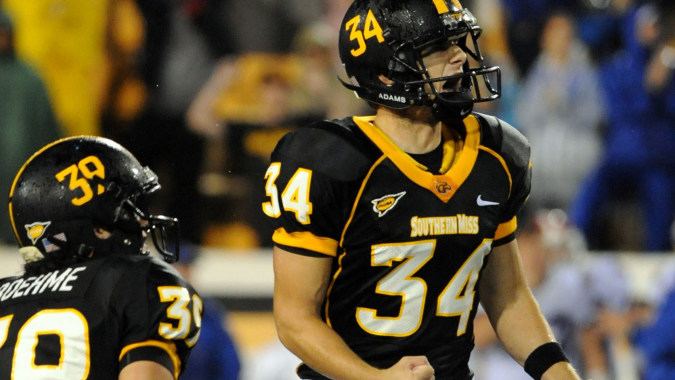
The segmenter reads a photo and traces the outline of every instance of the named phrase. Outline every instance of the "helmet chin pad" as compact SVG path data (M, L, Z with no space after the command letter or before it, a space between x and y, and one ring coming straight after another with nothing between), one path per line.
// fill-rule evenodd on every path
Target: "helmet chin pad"
M472 112L474 103L470 89L464 88L459 91L453 91L438 93L432 101L431 106L436 119L445 121L458 120L462 120Z
M143 250L145 238L142 230L139 228L137 232L119 230L119 229L111 231L111 235L105 239L97 238L91 248L93 257L100 257L112 254L131 255L135 255L142 254L146 255L150 253Z

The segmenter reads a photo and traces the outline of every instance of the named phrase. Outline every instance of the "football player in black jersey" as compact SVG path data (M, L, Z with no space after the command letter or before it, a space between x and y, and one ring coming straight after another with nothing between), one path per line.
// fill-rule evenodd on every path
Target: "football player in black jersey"
M142 197L159 189L158 177L148 168L142 166L125 148L110 140L98 137L72 137L53 142L35 153L20 169L14 180L9 196L9 213L11 225L25 263L25 274L0 280L0 380L19 379L43 380L50 379L82 380L87 379L178 379L191 348L198 342L203 302L195 292L166 262L151 257L143 244L147 234L151 235L156 249L168 263L178 259L177 219L149 214L142 205Z
M274 269L275 273L274 314L280 340L303 361L297 372L302 379L468 379L473 376L467 364L473 345L473 319L480 300L507 351L535 378L578 379L552 334L524 280L515 237L518 213L530 190L529 144L517 130L499 119L471 111L474 103L496 99L500 93L500 68L485 66L477 41L481 31L473 15L456 0L356 0L348 10L340 29L339 53L350 81L343 84L375 108L375 115L322 122L287 134L277 145L265 177L266 200L262 204L263 212L275 221Z

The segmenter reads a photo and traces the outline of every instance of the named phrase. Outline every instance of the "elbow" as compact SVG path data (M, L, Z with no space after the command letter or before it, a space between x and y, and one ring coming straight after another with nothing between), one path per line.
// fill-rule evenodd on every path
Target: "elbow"
M278 338L283 345L290 351L298 355L307 340L311 340L321 326L325 325L318 310L314 306L306 305L303 306L286 302L278 302L275 300L273 311L275 326Z
M290 350L293 351L294 342L302 332L303 326L307 325L304 318L283 307L277 307L275 304L273 316L277 335L282 344Z
M280 319L275 312L274 318L275 326L277 335L280 341L285 347L290 348L289 346L292 345L292 339L293 335L292 330L292 325L289 324L287 320Z

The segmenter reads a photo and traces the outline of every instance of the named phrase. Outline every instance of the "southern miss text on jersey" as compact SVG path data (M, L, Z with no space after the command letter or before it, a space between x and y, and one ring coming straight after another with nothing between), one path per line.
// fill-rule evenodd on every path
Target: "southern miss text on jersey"
M465 137L461 151L456 140L446 139L440 174L432 173L399 148L367 118L360 117L323 123L289 133L278 144L265 177L268 200L262 206L264 212L279 223L272 240L282 249L301 254L334 256L333 275L324 308L324 319L362 359L378 367L389 367L405 355L427 355L439 378L466 378L470 372L466 365L473 343L472 322L478 300L476 281L492 247L512 240L516 229L516 214L530 190L529 147L524 137L511 126L490 116L474 114L464 120ZM322 378L306 366L299 369L303 378Z
M50 379L117 379L119 371L127 364L141 360L151 360L161 363L178 378L188 354L198 339L202 308L201 300L191 287L183 281L170 266L153 258L140 256L111 256L68 266L39 275L0 279L0 380L17 379L45 380Z

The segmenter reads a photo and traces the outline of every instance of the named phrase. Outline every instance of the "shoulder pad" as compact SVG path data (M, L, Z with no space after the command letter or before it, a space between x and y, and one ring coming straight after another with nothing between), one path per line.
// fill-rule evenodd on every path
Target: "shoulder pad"
M124 279L134 284L131 286L146 287L149 285L151 290L158 286L178 286L185 287L192 290L192 286L183 278L176 268L161 259L151 255L116 255L109 258L107 267L115 266L121 269L125 276Z
M152 260L153 256L139 255L117 254L113 254L102 257L101 259L106 262L105 266L135 267L146 265Z
M508 123L496 117L480 113L474 113L481 125L481 144L497 152L506 160L509 165L518 168L528 168L530 157L530 146L525 136L515 128Z
M132 270L138 272L138 271L142 272L144 278L149 272L166 273L172 276L176 276L180 277L180 275L175 268L164 261L152 255L139 255L112 255L104 257L106 267L116 267L126 271Z
M295 165L308 168L340 181L350 181L362 177L379 155L375 146L367 139L353 122L351 118L347 119L317 122L289 133L282 138L272 154L272 161L291 163Z

